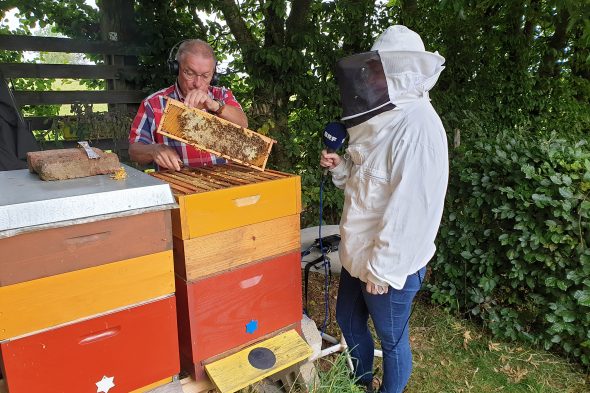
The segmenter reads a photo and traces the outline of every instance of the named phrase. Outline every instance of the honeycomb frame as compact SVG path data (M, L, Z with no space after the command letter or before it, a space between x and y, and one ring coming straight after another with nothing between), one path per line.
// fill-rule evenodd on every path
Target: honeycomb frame
M159 134L209 152L215 155L260 171L264 171L273 145L276 141L266 136L245 128L196 108L189 108L179 101L165 96L166 104L163 115L157 130ZM203 134L211 140L211 145L204 144L191 136L191 132L185 129L182 115L190 110L190 115L196 115L205 125L207 135ZM247 150L259 152L253 159L244 159L242 152ZM238 159L238 155L243 156ZM228 131L224 134L223 130ZM237 147L238 143L242 145ZM260 148L261 144L265 145ZM205 130L201 129L201 133ZM231 142L231 146L227 145Z

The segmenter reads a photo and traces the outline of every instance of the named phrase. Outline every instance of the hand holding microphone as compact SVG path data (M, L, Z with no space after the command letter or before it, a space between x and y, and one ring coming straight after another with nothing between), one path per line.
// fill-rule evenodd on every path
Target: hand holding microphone
M324 176L327 174L328 170L334 168L340 163L341 159L339 155L335 153L343 144L347 134L346 129L342 123L336 122L331 122L326 125L323 134L323 142L326 148L322 153L320 160L320 165L326 168L324 171Z

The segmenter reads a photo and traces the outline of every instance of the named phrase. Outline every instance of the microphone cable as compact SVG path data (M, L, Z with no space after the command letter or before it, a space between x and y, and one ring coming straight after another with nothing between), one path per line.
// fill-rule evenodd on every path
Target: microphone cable
M406 328L407 327L409 326L409 321L415 309L415 298L422 287L422 282L423 282L422 278L420 274L420 270L419 270L415 273L418 277L419 283L419 287L414 297L409 315L405 323L401 332L392 349L398 348L397 347L402 338Z
M326 255L326 251L323 245L322 232L321 234L323 215L323 192L326 179L328 178L327 173L324 172L321 177L320 185L319 208L319 220L318 233L320 250L322 254L324 271L325 278L324 287L324 297L325 313L324 320L322 325L321 334L323 335L327 326L329 316L330 312L329 307L329 300L330 278L330 259Z

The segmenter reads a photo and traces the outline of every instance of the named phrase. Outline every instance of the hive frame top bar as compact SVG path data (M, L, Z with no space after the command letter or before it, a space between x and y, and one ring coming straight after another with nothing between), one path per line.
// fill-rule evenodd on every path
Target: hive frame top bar
M244 166L237 164L229 164L225 165L218 165L207 167L184 169L178 172L172 171L165 171L153 173L151 175L168 183L176 195L187 195L217 190L275 180L291 177L296 175L279 172L272 170L260 171Z

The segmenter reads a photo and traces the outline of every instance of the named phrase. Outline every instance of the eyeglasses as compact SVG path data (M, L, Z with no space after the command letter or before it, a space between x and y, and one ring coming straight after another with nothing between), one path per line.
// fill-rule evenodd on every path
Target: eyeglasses
M183 71L182 71L186 79L191 80L195 79L198 77L200 77L207 80L211 78L211 72L208 72L200 74L194 72L188 69L183 69Z

